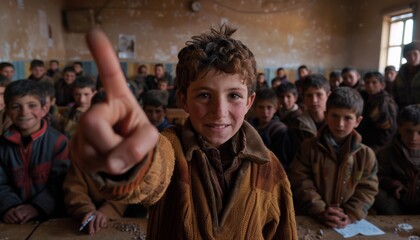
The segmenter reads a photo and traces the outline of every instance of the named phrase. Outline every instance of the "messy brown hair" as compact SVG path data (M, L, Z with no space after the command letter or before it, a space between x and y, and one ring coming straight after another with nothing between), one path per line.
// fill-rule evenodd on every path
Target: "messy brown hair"
M190 83L203 77L212 69L229 74L239 74L243 80L243 83L247 85L249 95L255 92L256 72L256 63L254 55L241 41L231 38L231 35L237 30L222 24L218 29L211 28L210 31L197 36L193 36L191 40L187 42L185 47L179 52L178 57L179 60L176 69L176 75L177 77L176 86L180 94L185 96Z

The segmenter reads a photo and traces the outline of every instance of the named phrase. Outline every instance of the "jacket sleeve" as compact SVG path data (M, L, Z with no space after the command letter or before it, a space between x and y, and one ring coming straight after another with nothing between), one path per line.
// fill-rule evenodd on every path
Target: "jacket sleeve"
M139 203L149 206L157 202L164 194L170 182L174 170L175 160L174 151L170 142L165 136L160 135L158 143L155 149L146 156L144 160L140 162L117 180L106 175L96 173L91 175L106 199L130 204Z
M387 148L385 148L377 154L378 164L378 176L380 183L380 187L385 190L389 192L391 192L395 190L395 189L399 187L403 187L405 185L396 177L395 176L395 172L397 171L391 162L392 161L396 161L401 160L405 157L401 156L399 158L395 155Z
M63 194L62 185L70 164L69 156L68 141L65 136L60 134L54 146L54 151L53 158L51 161L51 171L49 175L48 182L48 186L42 191L38 194L32 199L31 204L36 206L47 214L48 216L52 214L56 207L58 202L62 203L63 199Z
M16 193L13 188L10 184L12 181L8 176L6 172L8 171L6 170L4 165L1 162L0 165L0 216L0 221L2 218L6 211L13 207L24 203L22 201L21 199Z
M304 151L309 149L312 142L310 140L306 140L302 145L301 149L296 155L293 161L290 166L291 172L291 178L292 188L294 192L294 198L296 205L296 209L300 209L305 214L309 214L315 216L325 211L326 205L327 205L320 194L319 195L318 189L315 183L312 163L311 163L310 159L314 158L310 156L312 151Z
M352 196L347 202L342 205L342 207L352 220L353 221L362 219L366 217L369 209L373 204L376 196L378 192L378 179L377 175L378 169L377 161L374 152L369 147L362 154L366 155L362 157L364 165L361 174L360 179L356 179L357 185Z

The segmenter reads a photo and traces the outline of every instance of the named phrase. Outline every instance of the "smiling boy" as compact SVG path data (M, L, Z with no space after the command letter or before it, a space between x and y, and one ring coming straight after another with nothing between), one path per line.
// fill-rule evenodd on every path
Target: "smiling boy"
M374 202L374 198L378 191L377 166L375 155L371 149L361 143L361 137L354 129L362 120L363 101L360 95L356 90L346 87L339 87L330 94L327 103L326 122L327 126L321 129L317 136L306 140L302 143L302 147L290 166L291 172L291 181L294 192L294 197L297 209L301 209L301 213L311 215L330 227L342 228L355 221L365 218L369 209Z
M24 223L33 219L45 219L63 211L62 183L66 172L70 163L68 155L68 146L66 137L54 129L48 126L47 122L43 119L47 112L45 104L45 95L43 90L35 81L19 80L8 85L4 94L7 112L13 124L0 139L0 215L5 223Z
M107 102L93 106L81 119L80 128L74 139L72 154L81 168L94 174L101 188L109 198L132 203L140 202L149 206L149 216L147 236L151 239L298 239L289 182L280 162L265 146L258 134L244 119L246 113L253 103L255 86L256 64L253 53L239 41L230 37L235 31L227 27L222 27L192 38L178 55L177 74L177 85L181 105L190 116L183 127L166 131L159 137L132 95L127 94L128 90L111 45L102 33L95 31L89 35L89 45L98 64L107 94ZM103 135L107 142L99 141L97 135Z

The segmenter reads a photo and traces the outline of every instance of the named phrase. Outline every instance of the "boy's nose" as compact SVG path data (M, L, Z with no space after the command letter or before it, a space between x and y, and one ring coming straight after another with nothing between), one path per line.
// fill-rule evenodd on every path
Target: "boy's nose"
M218 116L219 117L221 117L225 115L227 107L227 104L225 100L221 99L214 99L212 105L212 112Z

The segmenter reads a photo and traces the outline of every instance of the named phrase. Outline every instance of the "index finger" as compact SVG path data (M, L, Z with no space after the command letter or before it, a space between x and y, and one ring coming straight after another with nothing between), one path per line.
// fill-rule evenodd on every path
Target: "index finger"
M86 40L89 48L98 68L101 81L104 87L106 94L109 99L120 96L129 96L131 93L127 85L125 77L122 72L119 61L115 54L114 50L112 46L104 32L98 29L92 29L86 36Z

